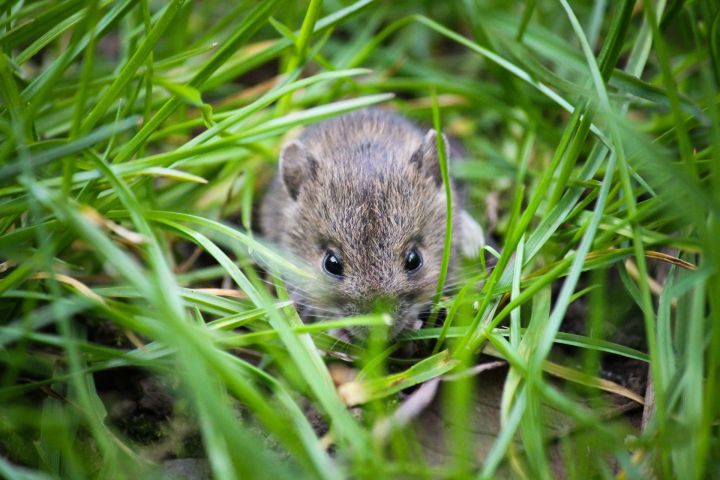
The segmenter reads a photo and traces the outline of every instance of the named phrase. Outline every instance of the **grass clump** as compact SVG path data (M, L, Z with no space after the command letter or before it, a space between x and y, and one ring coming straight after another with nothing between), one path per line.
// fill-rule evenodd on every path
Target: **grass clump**
M213 478L481 477L565 478L713 478L719 474L720 260L720 54L720 6L715 2L425 2L319 1L205 2L129 0L0 1L0 473L7 478L157 478L173 459L206 458ZM287 132L353 110L382 103L428 127L435 125L465 145L467 160L450 164L450 174L466 185L470 208L493 240L479 261L465 261L461 275L438 296L437 322L387 345L379 332L365 344L349 345L328 335L332 328L365 324L382 333L385 318L375 315L304 325L275 276L306 273L254 234L254 210Z

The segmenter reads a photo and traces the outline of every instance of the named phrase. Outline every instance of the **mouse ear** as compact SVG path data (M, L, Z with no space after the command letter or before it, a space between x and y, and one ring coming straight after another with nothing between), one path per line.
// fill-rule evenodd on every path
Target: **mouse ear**
M426 134L421 145L412 156L410 161L418 167L422 173L433 179L438 186L442 184L442 177L440 167L440 161L437 146L437 133L434 129L430 129ZM449 159L449 142L443 133L442 137L446 154L446 159Z
M283 147L280 156L280 174L286 189L294 201L298 197L302 184L315 176L317 166L317 162L313 156L309 153L301 142L297 141L292 141Z
M475 259L479 257L483 246L486 244L485 236L482 228L477 222L465 209L461 209L459 217L459 244L461 252L468 258Z

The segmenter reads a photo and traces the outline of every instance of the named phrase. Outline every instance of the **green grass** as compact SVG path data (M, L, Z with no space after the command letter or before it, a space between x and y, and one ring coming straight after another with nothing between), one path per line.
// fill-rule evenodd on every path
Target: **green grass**
M0 476L11 478L157 478L165 458L206 457L214 478L646 478L717 478L720 452L720 4L715 1L448 2L286 1L203 2L130 0L0 1ZM488 246L481 260L464 260L462 274L437 287L444 324L404 334L396 343L384 342L385 318L374 315L303 325L278 278L313 274L255 234L253 214L287 133L341 113L379 104L464 142L467 162L442 164L443 178L466 182L471 214L490 230L499 252ZM148 406L145 423L134 413L117 413L123 401L137 402L138 377L165 390L169 407ZM446 451L440 458L424 449L417 426L438 413L446 423L433 435ZM328 335L333 328L368 324L374 332L366 344L349 345ZM482 353L510 365L493 398L489 376L469 370L488 359ZM405 415L433 386L438 378L439 411L409 422ZM488 436L476 435L473 412L491 401L500 425ZM337 387L334 383L337 362L353 365L358 377ZM649 382L631 383L630 367L650 377ZM419 346L411 357L399 353L410 341Z

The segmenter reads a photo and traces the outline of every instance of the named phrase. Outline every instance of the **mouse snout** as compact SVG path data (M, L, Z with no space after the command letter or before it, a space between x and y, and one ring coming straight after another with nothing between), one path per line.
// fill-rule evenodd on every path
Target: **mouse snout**
M397 301L393 296L385 294L376 294L374 295L359 295L351 300L355 310L360 314L383 313L394 313L397 306Z
M419 329L419 309L420 305L410 301L402 295L384 292L370 296L356 295L345 298L343 313L348 316L368 314L386 314L389 328L388 338L393 338L403 331L410 329ZM352 328L349 333L351 337L362 339L367 338L369 329L365 327Z

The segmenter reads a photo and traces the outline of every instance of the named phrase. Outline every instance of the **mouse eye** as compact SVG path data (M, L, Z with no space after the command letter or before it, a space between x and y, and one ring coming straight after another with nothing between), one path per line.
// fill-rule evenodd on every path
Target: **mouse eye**
M338 277L343 277L343 266L341 261L337 255L333 251L328 251L325 256L323 262L323 268L325 272L331 275Z
M414 247L406 253L404 267L406 272L411 273L416 271L422 266L423 260L421 255L417 248Z

